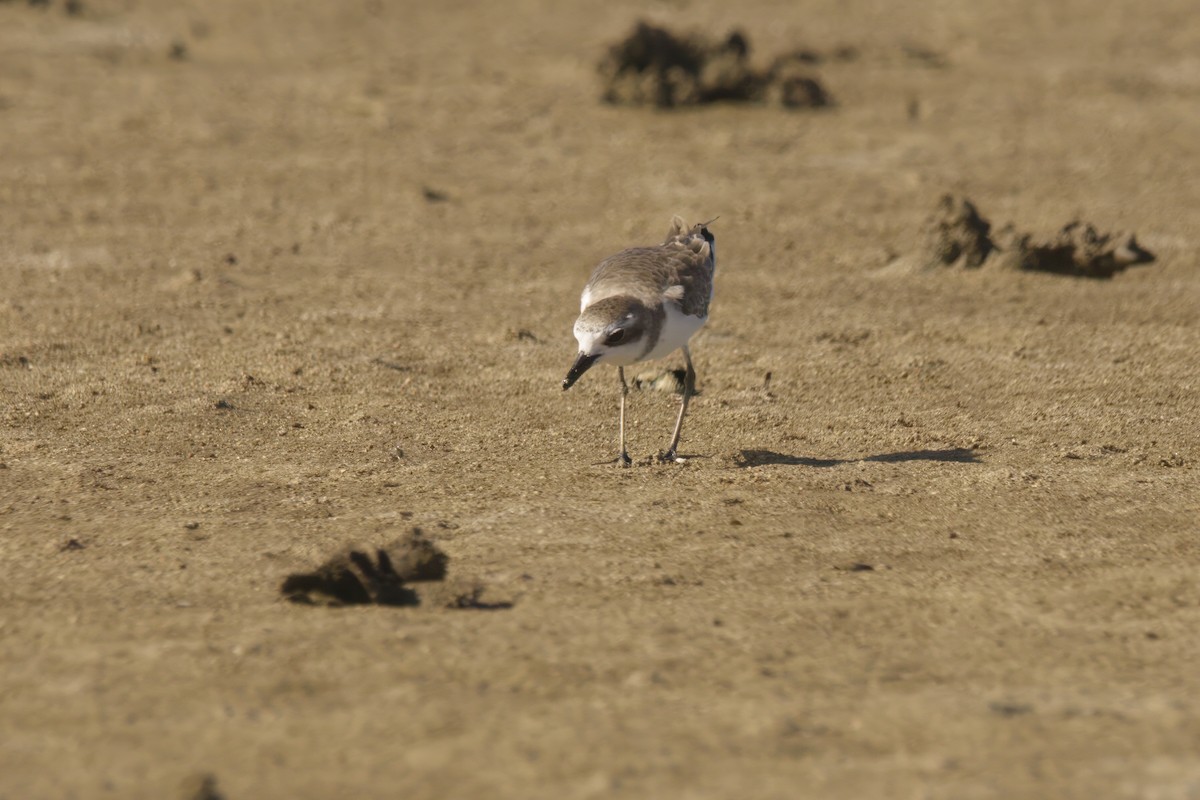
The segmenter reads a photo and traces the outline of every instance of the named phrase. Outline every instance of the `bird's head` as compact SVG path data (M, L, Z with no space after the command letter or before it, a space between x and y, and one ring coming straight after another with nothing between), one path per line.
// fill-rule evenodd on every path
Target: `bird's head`
M591 366L602 362L622 366L634 363L646 352L645 334L653 315L643 303L632 297L611 297L600 300L584 309L574 325L574 333L579 345L579 354L563 382L563 390L569 389Z

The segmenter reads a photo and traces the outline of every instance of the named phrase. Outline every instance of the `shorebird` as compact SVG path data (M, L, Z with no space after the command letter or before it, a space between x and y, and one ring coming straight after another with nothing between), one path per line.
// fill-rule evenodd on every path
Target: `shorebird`
M629 391L623 367L642 361L662 358L681 348L686 366L681 406L668 449L659 455L660 462L682 462L677 452L683 420L695 385L695 373L687 342L706 323L715 267L715 240L707 227L713 220L690 227L677 215L662 245L626 249L604 260L595 268L581 295L581 313L573 328L580 350L562 385L566 391L591 367L601 362L616 365L621 387L618 462L627 467L632 463L625 446L625 402Z

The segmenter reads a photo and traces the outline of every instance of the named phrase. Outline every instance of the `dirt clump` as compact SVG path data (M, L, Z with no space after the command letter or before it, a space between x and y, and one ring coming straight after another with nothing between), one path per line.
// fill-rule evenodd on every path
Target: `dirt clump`
M929 267L960 266L968 268L979 268L996 247L990 236L991 223L981 216L973 203L968 198L945 194L924 225L924 261Z
M1135 234L1100 233L1092 224L1076 220L1069 223L1047 241L1037 242L1031 234L1022 234L1009 225L998 234L1003 250L1002 264L1013 269L1047 272L1085 278L1107 279L1131 266L1153 262L1155 255L1138 244Z
M490 610L512 608L512 601L487 599L487 587L480 582L461 578L449 579L447 575L449 557L417 528L413 528L409 533L382 547L372 549L351 547L336 553L311 572L288 575L280 589L286 599L301 604L335 606L372 604L396 606L424 606L445 608ZM412 587L413 582L424 584L419 592Z
M806 50L781 56L769 69L755 68L751 61L749 40L741 30L733 30L724 39L715 40L699 34L683 35L640 21L626 38L612 45L598 66L604 83L603 100L611 104L670 108L726 101L745 102L777 102L789 108L826 106L831 103L829 93L807 70L814 61ZM805 53L810 58L799 58L797 53Z
M288 600L299 603L336 606L366 604L413 606L420 604L420 597L407 584L411 582L440 581L445 577L448 560L446 554L424 536L419 528L414 528L409 534L375 550L351 547L335 554L311 572L290 574L282 584L281 591Z
M1154 262L1155 255L1138 244L1135 234L1100 233L1092 224L1076 220L1067 224L1049 240L1037 242L1033 234L1020 232L1011 223L993 234L991 223L979 213L975 205L968 198L947 194L942 197L924 225L921 259L926 267L960 266L973 269L983 266L989 259L1011 269L1046 272L1077 277L1107 279L1133 265Z
M514 604L511 600L501 600L491 599L487 586L477 581L458 579L452 579L443 583L431 584L422 589L422 602L430 607L463 610L502 610L512 608Z
M440 581L445 579L449 560L447 555L423 534L420 528L413 528L408 535L397 540L388 546L388 552L393 569L400 579L407 582Z

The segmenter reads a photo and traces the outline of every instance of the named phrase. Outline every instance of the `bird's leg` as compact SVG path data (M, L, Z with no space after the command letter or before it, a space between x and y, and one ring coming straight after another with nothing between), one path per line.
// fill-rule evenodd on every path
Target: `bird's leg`
M623 366L618 366L618 374L621 385L621 395L619 419L619 455L617 460L622 466L627 467L632 463L625 446L625 409L626 399L629 390L624 375Z
M685 360L686 368L682 400L681 406L670 444L667 451L659 457L661 462L672 462L679 461L677 450L680 438L683 420L687 409L690 397L694 390L696 374L690 356L689 349L685 345L682 349Z

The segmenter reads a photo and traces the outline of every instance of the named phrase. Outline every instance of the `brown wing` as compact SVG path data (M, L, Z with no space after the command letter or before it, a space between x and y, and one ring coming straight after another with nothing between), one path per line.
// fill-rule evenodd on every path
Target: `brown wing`
M585 292L591 302L606 297L618 295L633 295L649 305L658 304L665 294L680 302L683 312L692 316L705 317L711 299L714 264L711 244L700 234L698 225L693 231L671 237L664 245L628 249L614 255L599 264L592 275ZM679 290L671 291L676 286L682 287L681 297Z

